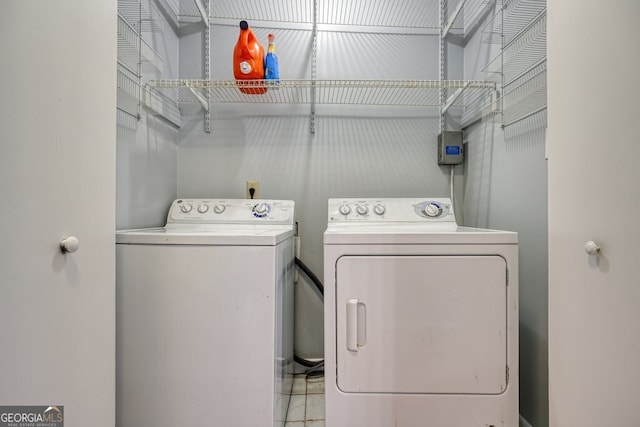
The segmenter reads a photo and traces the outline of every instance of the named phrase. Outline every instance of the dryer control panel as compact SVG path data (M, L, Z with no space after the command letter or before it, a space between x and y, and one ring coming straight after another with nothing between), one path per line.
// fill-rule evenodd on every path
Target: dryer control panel
M389 198L373 199L344 198L346 199L329 199L328 223L350 222L379 222L412 223L439 222L456 223L453 207L450 199L446 198L404 199Z
M167 219L167 226L174 224L259 224L266 223L271 224L290 225L294 224L294 202L286 200L234 199L177 199L171 205Z

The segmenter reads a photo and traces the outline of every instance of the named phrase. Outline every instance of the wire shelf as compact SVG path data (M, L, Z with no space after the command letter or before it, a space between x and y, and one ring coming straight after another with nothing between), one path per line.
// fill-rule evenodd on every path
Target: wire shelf
M161 19L161 14L152 0L118 0L118 13L125 18L128 22L132 23L136 31L140 33L145 32L162 32Z
M532 20L526 23L506 24L509 26L517 26L519 29L518 35L503 46L502 53L487 64L483 71L485 79L492 80L496 79L495 75L498 74L504 77L505 85L509 84L541 61L546 58L546 8L536 13ZM498 35L497 31L494 27L487 35L493 40L501 39ZM516 14L519 20L520 15Z
M396 0L392 2L380 0L347 0L345 1L320 1L318 5L318 24L325 24L343 25L352 26L400 27L404 28L439 28L439 0Z
M487 16L492 16L497 12L495 11L496 5L502 5L502 0L457 0L457 2L448 2L445 0L445 5L448 10L447 14L452 22L450 22L451 28L456 33L465 36L474 31L477 27L483 23ZM455 12L460 8L460 13Z
M117 107L123 111L135 117L138 115L138 100L140 96L140 87L138 81L138 77L135 73L128 69L125 64L118 62L117 71Z
M161 93L157 90L147 85L142 89L144 100L143 105L157 115L162 117L176 126L181 127L181 113L177 101L177 94L175 91L166 93Z
M521 75L526 72L546 58L546 12L538 16L518 37L505 46L503 53L503 69L505 85L509 85Z
M127 65L130 69L137 69L139 63L141 66L141 72L162 72L163 68L163 62L158 54L140 35L132 24L122 15L118 13L118 23L117 27L118 35L118 58Z
M547 105L546 60L546 8L538 2L531 0L512 1L516 6L520 6L524 10L512 9L509 14L510 19L517 21L513 27L518 29L517 34L508 41L503 48L502 71L504 81L503 86L503 127L505 128L524 121L545 110ZM545 121L537 120L535 124L547 126ZM529 19L529 22L521 22L522 19Z
M320 0L317 4L316 24L323 26L337 26L347 28L351 31L357 31L358 27L394 28L439 30L441 26L439 19L439 9L441 0L397 0L393 1L383 0ZM276 2L260 2L253 0L237 0L233 2L210 1L209 18L213 20L221 19L304 24L312 24L314 20L314 0L280 0ZM490 6L501 0L461 0L453 1L444 0L444 6L451 14L462 1L465 10L451 24L451 28L460 33L475 24L480 15ZM205 5L207 0L183 0L175 10L180 20L201 20L201 14L198 1Z
M150 75L159 76L163 71L163 61L158 53L145 41L143 32L154 31L162 28L162 23L159 19L157 7L149 0L119 0L118 5L117 34L118 45L117 92L117 105L119 110L139 119L141 112L141 106L145 107L153 113L161 116L178 126L180 125L180 112L176 102L158 94L143 85L144 79Z
M482 81L438 80L282 80L278 83L261 80L236 81L232 80L156 80L149 83L159 90L178 90L178 103L204 103L206 98L211 103L250 103L323 104L419 106L441 107L440 90L451 89L461 90L467 93L495 91L496 87L495 83ZM267 90L263 95L242 93L241 89L249 92ZM465 96L458 96L454 105L463 105Z
M546 10L546 0L510 0L505 3L503 10L503 18L498 26L497 30L503 35L505 43L507 44L517 37L535 18Z
M503 45L503 36L502 32L503 26L502 22L504 11L501 2L503 0L498 0L497 11L490 17L486 20L483 26L482 31L482 42L486 44L494 44Z
M482 120L485 121L492 118L500 112L499 109L501 101L496 91L490 92L489 94L478 91L468 93L464 100L464 109L460 118L460 124L462 128L466 127L478 120Z
M209 18L215 18L241 20L282 22L295 23L311 23L313 19L313 1L309 0L282 0L267 2L260 2L248 0L238 0L234 1L210 1L210 7ZM201 15L200 10L195 0L184 0L180 2L178 13L179 19L192 18L200 19ZM206 0L201 0L202 4L206 4Z
M503 0L285 0L266 2L251 0L221 1L205 0L166 0L180 22L202 22L206 25L229 25L240 20L256 21L257 25L287 28L313 31L314 43L318 32L330 31L384 34L439 35L443 38L449 34L466 36L465 31L475 32L487 16L494 14L496 7L502 7ZM155 110L170 109L174 104L193 103L200 104L205 111L205 118L209 113L210 106L217 104L311 104L312 132L316 105L408 106L439 108L443 116L455 106L454 114L462 114L470 120L482 114L486 98L493 99L496 92L496 81L437 80L318 80L312 71L310 80L250 81L223 80L195 79L150 80L144 96L145 106L152 93L169 102L149 101L149 105L161 105ZM147 2L152 0L120 0L120 2ZM441 23L441 8L448 21Z
M505 88L505 92L503 98L503 126L506 127L523 120L542 110L546 109L547 97L546 59Z

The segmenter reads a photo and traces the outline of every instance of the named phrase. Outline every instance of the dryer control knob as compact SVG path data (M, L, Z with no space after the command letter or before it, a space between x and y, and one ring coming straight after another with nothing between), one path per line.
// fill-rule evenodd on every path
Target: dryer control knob
M348 215L351 213L351 209L349 205L343 204L345 205L340 206L339 211L342 215Z
M438 205L434 203L429 203L424 207L423 212L424 212L426 216L433 218L440 216L442 213L442 208Z
M383 215L386 211L386 209L384 205L379 204L375 206L374 209L375 214L379 215Z
M358 205L356 209L357 213L360 215L366 215L369 211L368 207L365 205Z
M213 210L216 214L220 214L226 210L225 206L220 204L215 204Z
M199 213L204 214L202 213L206 213L209 209L209 205L203 203L199 205L197 209Z
M190 203L186 203L186 204L181 205L180 209L182 213L188 213L192 211L193 207Z

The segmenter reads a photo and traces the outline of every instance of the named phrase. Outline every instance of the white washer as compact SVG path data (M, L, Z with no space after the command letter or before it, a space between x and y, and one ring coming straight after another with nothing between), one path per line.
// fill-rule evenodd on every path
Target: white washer
M327 226L324 236L326 425L330 427L514 427L518 425L518 250L516 233L457 226L450 199L330 199Z
M212 425L230 427L283 426L291 393L293 369L293 335L294 201L183 199L172 202L165 227L122 231L116 233L117 299L117 427L163 427Z

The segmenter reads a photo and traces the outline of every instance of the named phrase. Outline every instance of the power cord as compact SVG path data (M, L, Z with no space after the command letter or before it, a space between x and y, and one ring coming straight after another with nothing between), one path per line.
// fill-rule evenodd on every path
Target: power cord
M320 294L324 296L324 287L322 283L314 273L310 270L308 266L302 262L299 258L295 257L295 263L298 268L304 272L307 277L311 280L320 293Z
M304 373L308 376L319 376L324 375L324 359L316 361L308 360L294 354L294 360L299 364L307 368ZM311 281L315 286L321 295L324 297L324 287L322 283L319 279L304 262L302 262L299 258L295 257L295 264Z

